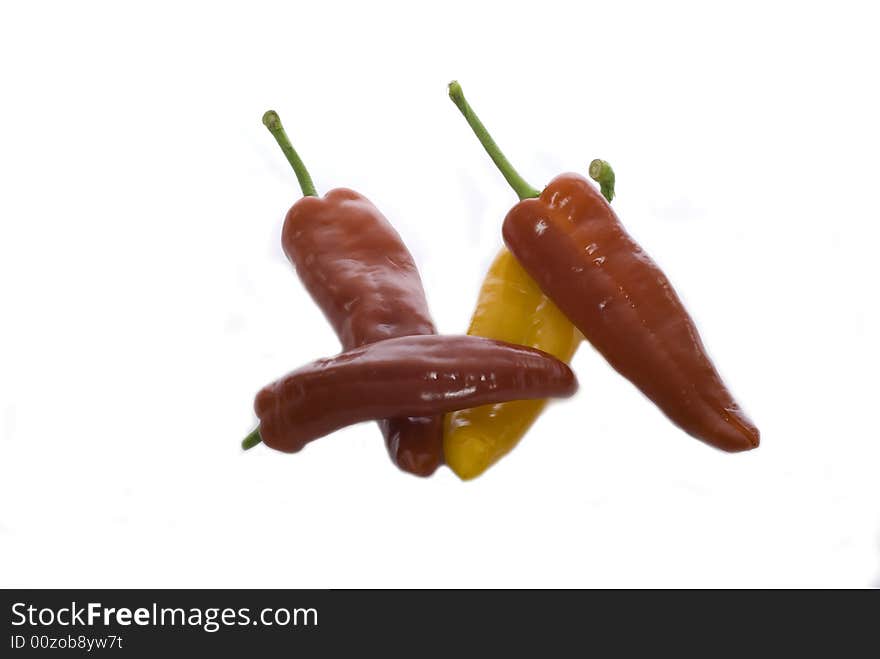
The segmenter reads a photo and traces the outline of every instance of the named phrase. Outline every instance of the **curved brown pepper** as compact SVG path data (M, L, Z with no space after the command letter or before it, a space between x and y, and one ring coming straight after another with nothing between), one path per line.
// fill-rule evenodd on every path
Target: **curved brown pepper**
M277 114L270 110L263 115L263 122L278 143L295 172L304 196L288 211L282 233L283 249L309 292L336 331L344 350L393 337L435 333L419 275L411 255L389 222L368 199L349 189L337 189L320 198L304 164L290 142ZM402 470L421 476L431 475L443 461L442 440L443 418L400 417L379 422L392 461ZM248 448L256 438L251 434L242 445Z
M521 201L508 212L502 229L506 245L543 290L619 373L631 381L674 422L698 439L726 451L743 451L759 445L759 432L733 399L706 353L694 323L662 271L625 230L611 207L587 179L574 173L557 176L537 198Z
M304 285L330 322L345 350L395 337L435 334L418 270L410 253L396 231L380 211L364 196L350 189L340 188L329 191L323 198L307 196L296 202L287 214L282 231L282 246ZM443 417L412 417L402 416L378 422L391 458L403 470L422 476L430 475L443 463L442 441Z
M306 365L264 388L257 394L254 406L260 421L259 431L265 445L286 452L297 452L307 443L345 426L368 420L402 416L431 417L455 410L512 400L570 396L578 389L574 375L566 364L541 351L479 337L422 335L397 338L370 344Z

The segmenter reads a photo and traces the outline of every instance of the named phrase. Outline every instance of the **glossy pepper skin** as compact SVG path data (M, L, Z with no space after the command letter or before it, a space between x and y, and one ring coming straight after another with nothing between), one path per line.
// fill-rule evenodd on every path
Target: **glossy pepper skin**
M345 426L367 420L406 416L434 416L458 409L508 400L571 396L577 388L575 377L567 365L541 351L478 337L422 335L396 338L369 344L304 366L262 389L256 396L254 407L260 422L260 434L265 445L286 452L298 452L307 443Z
M473 336L479 336L536 348L548 353L565 362L569 362L582 339L581 334L542 291L507 249L502 248L490 268L480 291L476 308L467 333ZM479 475L515 447L542 411L547 401L542 399L503 402L457 411L447 415L444 437L444 452L448 466L462 479L470 479Z
M435 334L435 328L430 316L420 277L413 259L397 232L379 210L365 197L350 189L339 188L330 191L324 197L306 196L295 203L287 214L282 231L282 246L304 285L330 322L345 350L395 337ZM379 421L391 459L403 470L422 476L431 475L443 461L442 444L442 417L401 416Z
M557 176L537 198L523 200L509 211L502 226L506 245L543 290L619 373L631 381L675 423L693 436L713 446L731 452L753 449L759 445L759 432L731 396L706 353L694 323L662 271L625 230L613 210L586 178L570 173Z

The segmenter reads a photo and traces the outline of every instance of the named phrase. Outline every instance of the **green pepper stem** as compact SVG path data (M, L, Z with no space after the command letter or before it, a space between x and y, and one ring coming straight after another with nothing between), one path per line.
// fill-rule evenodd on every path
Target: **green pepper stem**
M292 145L282 125L279 115L273 110L269 110L262 116L262 121L278 143L295 173L304 196L317 196L317 191L307 169Z
M258 426L256 429L255 429L242 440L241 445L243 450L247 450L252 448L262 442L262 438L260 434L260 430Z
M506 158L485 127L468 103L464 96L461 86L457 81L451 81L448 86L449 97L455 104L496 166L520 199L534 198L540 196L540 191L534 188L523 179Z
M613 170L608 162L600 159L594 159L589 166L589 174L592 179L599 183L601 192L610 204L615 195L615 175Z

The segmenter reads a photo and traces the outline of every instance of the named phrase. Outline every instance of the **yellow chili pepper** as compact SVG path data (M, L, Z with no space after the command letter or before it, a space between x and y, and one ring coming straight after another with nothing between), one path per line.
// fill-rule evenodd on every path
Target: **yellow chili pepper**
M583 338L580 332L542 291L507 249L503 248L491 266L481 289L468 334L524 345L545 351L566 362L570 361ZM444 436L444 453L448 465L461 479L470 479L479 475L515 447L544 408L547 400L527 400L495 404L455 412L446 416ZM509 163L465 99L459 83L453 81L449 86L449 94L489 155L521 200L539 196L540 192L529 185ZM603 166L595 169L591 166L590 175L602 184L602 192L610 201L613 196L614 174L606 162L596 160Z
M480 292L468 334L534 347L549 353L565 362L569 362L583 337L550 299L546 297L509 251L503 247L489 270ZM447 415L444 437L444 451L448 465L461 479L470 479L479 475L516 445L544 408L547 400L522 400L483 406L460 411Z

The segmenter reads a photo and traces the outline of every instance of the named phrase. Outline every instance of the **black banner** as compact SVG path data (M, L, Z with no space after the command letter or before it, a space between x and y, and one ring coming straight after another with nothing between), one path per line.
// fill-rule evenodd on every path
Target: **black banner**
M368 649L394 655L413 655L441 650L458 654L532 648L555 654L585 653L611 647L618 653L662 649L707 651L715 647L753 649L757 638L765 651L775 638L778 648L789 650L805 641L812 648L840 649L854 643L863 650L877 646L876 630L880 616L880 596L877 592L848 593L786 592L634 591L388 591L230 590L2 590L6 636L2 641L0 655L12 657L51 652L56 656L87 655L110 656L155 656L159 652L176 656L192 652L242 653L241 657L269 651L330 655Z

